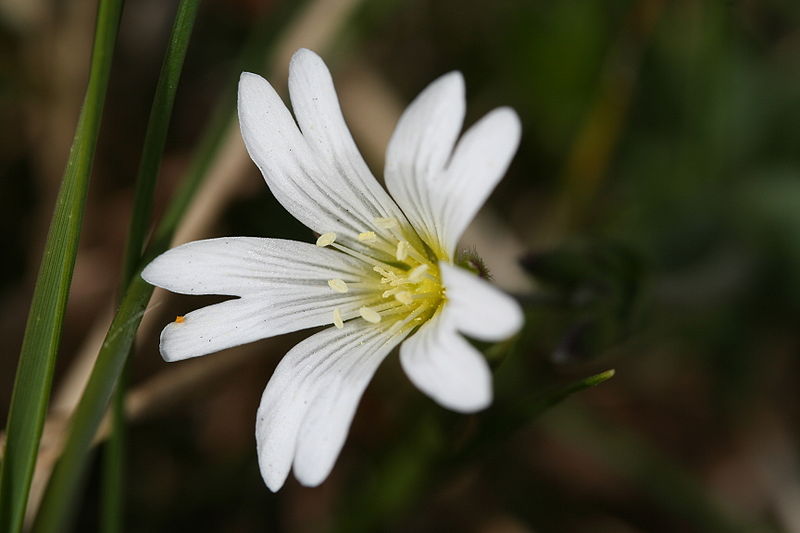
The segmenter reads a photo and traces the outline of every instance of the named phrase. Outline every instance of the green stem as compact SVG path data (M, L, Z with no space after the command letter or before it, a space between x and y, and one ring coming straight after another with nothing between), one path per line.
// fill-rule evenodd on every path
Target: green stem
M182 69L200 2L200 0L182 0L178 7L157 85L144 140L142 154L136 180L133 210L124 256L121 292L127 287L140 262L145 239L152 215L154 190L162 158L173 107ZM123 371L116 388L112 402L112 427L110 437L105 449L101 515L101 529L107 533L115 533L122 530L125 442L124 398L127 372Z
M100 517L100 531L107 533L119 532L123 530L125 462L126 452L126 440L127 434L124 414L125 390L127 371L125 368L120 377L112 398L111 411L111 431L103 452L103 468Z
M102 114L122 7L122 0L101 0L98 8L88 85L51 223L29 313L18 365L7 425L7 442L0 480L0 531L15 533L21 529L50 393L57 350L60 340L64 314L76 257L89 180Z
M143 149L137 176L132 217L125 252L122 289L126 287L141 260L146 235L151 221L156 180L161 163L176 94L185 57L196 18L200 0L182 0L177 10L168 46L159 76L143 144Z

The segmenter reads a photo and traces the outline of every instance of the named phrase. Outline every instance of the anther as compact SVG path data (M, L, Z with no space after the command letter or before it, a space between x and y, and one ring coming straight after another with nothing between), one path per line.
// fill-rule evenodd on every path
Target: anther
M345 293L349 291L347 284L343 280L339 279L332 279L328 280L328 284L331 289L337 292L341 293Z
M373 270L382 276L388 278L395 276L396 275L392 272L382 267L378 266L373 266Z
M368 322L375 324L381 322L381 315L373 309L368 307L364 306L359 309L360 316Z
M358 240L362 242L375 242L377 239L375 232L371 231L367 231L358 234Z
M408 254L409 244L407 241L402 240L397 243L397 246L395 256L398 261L403 261L407 258Z
M394 297L397 301L403 304L408 305L412 303L414 299L411 293L407 291L402 291L395 294Z
M372 220L379 228L384 229L390 229L398 225L397 219L390 217L379 217Z
M328 232L319 236L315 244L320 247L325 247L330 245L335 242L336 237L336 233L332 232Z
M178 315L180 316L176 316L175 323L181 323L185 322L185 316Z
M345 326L344 325L340 311L339 307L335 308L334 309L332 313L333 315L333 324L334 324L336 328L341 329Z
M420 280L425 272L427 271L428 265L423 263L412 269L408 275L408 280L414 282Z

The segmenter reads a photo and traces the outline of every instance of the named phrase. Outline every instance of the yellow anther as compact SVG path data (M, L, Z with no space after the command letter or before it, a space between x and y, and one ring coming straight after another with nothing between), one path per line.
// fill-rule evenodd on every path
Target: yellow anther
M333 315L333 323L338 329L342 329L344 326L340 310L338 307L334 309L332 313Z
M375 232L371 231L367 231L358 234L358 240L362 242L375 242L377 239Z
M413 297L411 293L407 291L401 291L394 295L395 299L399 302L406 305L410 305L413 301Z
M315 244L320 247L325 247L330 245L335 242L336 237L336 233L332 232L328 232L319 236Z
M394 295L395 294L401 290L401 288L399 287L394 287L396 288L389 289L383 292L382 294L382 298L387 298Z
M359 309L360 316L365 320L371 323L379 323L381 320L381 315L373 309L368 307L364 306Z
M185 322L185 316L178 315L180 316L176 316L175 323L181 323Z
M373 270L382 276L386 278L391 278L395 276L396 275L392 272L382 267L378 266L373 266Z
M424 274L428 269L428 265L423 263L411 270L407 277L410 282L415 282L421 279Z
M397 219L390 217L379 217L372 220L379 228L384 229L389 229L394 227L398 225Z
M343 280L339 279L332 279L328 280L328 284L331 289L337 292L342 293L346 293L349 289L347 285Z
M409 244L407 241L401 240L397 244L395 256L398 261L403 261L407 258L408 254Z

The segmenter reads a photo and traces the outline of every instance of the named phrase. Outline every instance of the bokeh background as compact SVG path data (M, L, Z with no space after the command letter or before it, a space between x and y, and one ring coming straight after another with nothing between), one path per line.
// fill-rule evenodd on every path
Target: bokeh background
M278 495L267 491L257 471L253 427L260 394L280 356L305 333L265 341L192 361L167 365L157 354L158 331L174 317L214 300L156 294L147 312L127 378L129 415L126 517L127 531L457 531L489 533L800 532L800 360L800 4L794 0L569 0L549 1L377 0L205 0L185 65L158 188L159 214L178 185L216 108L230 102L243 46L265 32L274 34L253 67L285 92L288 57L300 45L317 50L331 67L347 119L374 172L380 177L385 143L401 110L425 85L448 70L462 70L468 87L468 125L497 105L511 105L524 121L522 144L511 169L464 240L487 260L497 284L518 296L527 308L528 324L518 340L486 349L496 371L496 402L488 411L470 417L444 412L411 386L393 356L382 366L362 401L345 448L329 480L318 489L303 488L292 478ZM3 245L0 273L0 404L7 407L35 274L85 86L96 5L88 1L4 0L0 3L0 218ZM34 489L34 502L114 307L142 137L176 2L136 0L125 6L57 369L51 412ZM178 241L225 235L279 236L309 241L314 237L281 209L242 150L234 122L179 233ZM74 531L95 531L101 494L99 449L75 515ZM614 368L613 379L554 404L574 381Z

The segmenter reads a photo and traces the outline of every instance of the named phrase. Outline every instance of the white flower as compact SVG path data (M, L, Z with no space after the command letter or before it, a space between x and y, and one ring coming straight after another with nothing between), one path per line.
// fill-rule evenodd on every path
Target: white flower
M491 342L505 339L519 330L523 317L516 302L473 274L453 265L455 248L461 234L504 173L518 145L521 125L511 108L494 109L459 138L465 107L463 78L458 71L445 75L428 86L403 113L387 149L385 178L390 197L371 174L345 125L330 74L320 57L302 48L290 62L289 89L296 122L270 84L255 74L243 73L239 85L239 118L245 145L274 195L291 214L321 236L315 244L268 238L233 237L191 242L164 253L147 266L141 276L150 283L178 293L232 295L240 298L195 310L162 330L160 349L165 361L181 360L300 329L330 325L292 348L278 365L263 394L257 416L256 433L260 470L268 487L275 492L282 486L292 465L299 482L314 487L328 476L345 440L360 397L381 361L400 343L400 363L412 382L442 406L465 413L488 407L492 398L491 373L483 356L460 335Z

